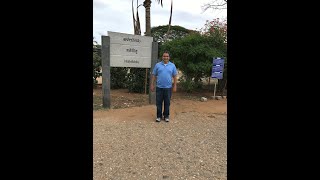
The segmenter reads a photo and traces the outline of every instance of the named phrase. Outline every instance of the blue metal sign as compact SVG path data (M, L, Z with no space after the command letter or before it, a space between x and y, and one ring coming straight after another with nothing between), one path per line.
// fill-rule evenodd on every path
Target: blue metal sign
M217 57L219 58L213 58L212 76L211 77L213 78L222 79L223 77L224 63L224 59L222 58Z

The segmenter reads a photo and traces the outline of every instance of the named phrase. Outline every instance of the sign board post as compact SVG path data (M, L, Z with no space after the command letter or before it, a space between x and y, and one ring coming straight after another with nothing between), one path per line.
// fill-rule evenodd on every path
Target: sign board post
M110 76L110 37L106 36L102 36L101 38L102 46L101 52L102 66L102 85L103 103L103 107L106 108L110 108L110 103L111 105L110 98Z
M152 80L152 75L153 69L154 67L157 62L158 54L158 44L157 42L153 42L152 45L152 53L151 66L149 74L150 74L149 81L151 84ZM155 105L156 103L156 91L152 92L153 91L149 90L149 104L151 104Z
M212 78L221 79L223 78L224 63L224 59L219 57L215 58L213 58L212 74L211 76ZM216 83L215 81L214 86L214 97L215 99L216 89L217 81Z

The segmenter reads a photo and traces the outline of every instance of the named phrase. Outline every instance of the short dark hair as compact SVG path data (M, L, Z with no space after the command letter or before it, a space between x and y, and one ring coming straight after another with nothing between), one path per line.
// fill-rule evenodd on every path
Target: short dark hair
M166 49L163 53L163 54L166 53L170 56L169 50L168 52Z

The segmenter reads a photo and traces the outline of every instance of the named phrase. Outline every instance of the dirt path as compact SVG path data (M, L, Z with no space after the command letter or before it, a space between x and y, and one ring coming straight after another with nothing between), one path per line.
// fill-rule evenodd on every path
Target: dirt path
M114 103L122 107L125 102L129 107L123 108L94 110L93 115L93 180L100 180L118 179L129 180L137 180L164 179L168 180L183 179L201 179L226 180L227 178L227 99L216 100L210 99L205 102L201 102L199 98L194 98L186 99L182 94L174 94L172 98L170 110L170 122L167 123L163 121L159 123L155 122L156 106L147 104L147 96L132 94L129 97L127 92L118 91L111 94L114 98ZM142 97L143 100L135 101Z

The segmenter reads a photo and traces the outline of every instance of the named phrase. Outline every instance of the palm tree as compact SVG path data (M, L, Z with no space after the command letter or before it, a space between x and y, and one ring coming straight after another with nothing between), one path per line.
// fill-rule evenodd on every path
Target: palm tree
M147 36L151 36L151 23L150 16L151 0L145 0L143 3L144 8L145 7L146 25L146 30L145 35ZM138 7L142 5L138 5L138 0L137 1L137 19L136 21L134 17L133 0L132 1L132 6L133 18L134 30L135 34L140 35L141 35L140 23L138 13ZM171 0L171 8L169 22L168 33L169 33L171 25L172 14L173 0ZM162 8L163 6L162 0L157 0L158 4L161 4Z
M136 9L137 15L136 13L137 21L135 18L134 14L134 10L133 1L135 0L132 0L132 13L133 17L134 33L136 35L141 35L141 31L139 18L138 9L141 5L138 5L138 0L137 1L137 11Z

